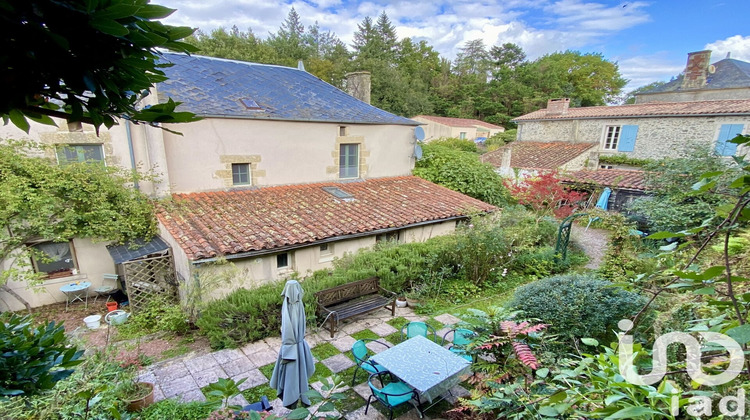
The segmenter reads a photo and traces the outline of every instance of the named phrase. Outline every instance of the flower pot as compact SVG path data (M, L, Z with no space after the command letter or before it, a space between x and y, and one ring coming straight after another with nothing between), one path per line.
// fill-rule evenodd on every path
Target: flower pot
M421 302L417 299L406 297L406 301L408 306L413 307L419 304Z
M396 306L400 308L403 308L407 306L407 302L405 298L397 298L396 301Z
M98 329L100 325L101 317L101 315L90 315L92 316L88 316L83 319L86 325L89 329Z
M107 312L111 312L117 310L118 308L118 303L113 301L111 302L106 302Z
M147 393L146 395L136 399L128 400L127 410L131 412L140 411L144 408L154 403L154 395L153 391L154 387L154 384L147 382L139 382L135 385L146 391L144 388L147 388Z

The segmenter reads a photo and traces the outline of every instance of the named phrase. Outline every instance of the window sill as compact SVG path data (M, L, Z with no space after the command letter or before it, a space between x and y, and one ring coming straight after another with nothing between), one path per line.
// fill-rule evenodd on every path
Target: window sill
M45 279L44 282L46 284L62 284L69 283L77 281L83 281L88 279L86 274L76 274L78 275L73 275L62 277L58 277L50 279Z
M334 259L334 255L330 254L332 255L321 256L319 259L319 263L325 263L332 262Z

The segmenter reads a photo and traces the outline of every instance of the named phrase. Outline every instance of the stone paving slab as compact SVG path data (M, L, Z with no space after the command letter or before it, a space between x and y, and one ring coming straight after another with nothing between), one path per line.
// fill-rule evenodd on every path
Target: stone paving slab
M270 346L264 341L256 341L246 345L241 348L242 352L247 356L249 356L258 352L264 351L271 350Z
M383 337L399 331L391 325L385 323L381 323L376 325L368 327L369 329L379 336Z
M388 347L392 347L395 345L393 344L387 340L381 338L376 342L373 341L365 343L367 348L375 353L378 353L388 349Z
M352 321L354 322L344 323L342 327L340 324L339 330L345 334L349 335L363 330L369 327L367 324L361 321Z
M205 395L198 389L187 391L175 396L179 401L184 402L190 402L195 401L202 402L206 401Z
M271 349L276 351L277 352L280 350L282 342L280 335L279 337L270 337L263 340Z
M222 365L222 367L228 376L236 376L242 373L249 371L254 368L259 367L247 357L243 356L241 358L234 360Z
M337 373L342 371L356 364L353 361L343 354L338 354L321 361L324 365L330 369L333 373Z
M248 355L248 359L258 367L261 367L277 361L279 353L279 350L273 350L269 348L268 350L265 350L254 353L252 355Z
M153 371L157 379L161 383L168 383L175 380L189 376L191 375L186 366L181 362L162 366L157 368Z
M359 384L353 387L353 388L355 392L366 400L367 400L368 397L372 395L372 391L369 386L367 382L361 384Z
M438 344L443 342L443 338L448 332L452 330L451 328L447 327L446 327L437 331ZM450 333L446 338L445 342L447 343L449 342L453 342L454 333Z
M365 412L366 407L364 406L358 409L344 415L344 419L349 420L385 420L388 418L382 414L376 409L371 406L366 415Z
M196 383L199 388L202 388L214 382L218 381L219 378L227 378L228 376L223 369L217 365L217 366L205 370L200 372L194 373L192 376Z
M461 322L462 321L458 318L450 314L445 314L439 315L434 317L434 319L438 321L447 326L450 326L455 325Z
M244 396L240 394L228 400L228 405L237 405L241 407L243 407L249 404L249 403L245 398Z
M357 340L348 335L344 335L330 342L332 345L342 352L349 351Z
M241 350L237 349L224 349L213 353L213 356L217 362L221 365L223 365L231 361L241 358L245 356Z
M246 378L246 381L239 386L239 390L243 391L247 389L255 387L268 382L268 379L261 373L259 369L254 369L243 373L230 378L236 381L238 381L243 378Z
M213 354L207 354L205 355L185 360L184 364L190 373L192 374L214 368L219 367L219 364Z
M197 384L193 377L189 375L178 379L174 379L166 382L162 381L160 385L165 397L169 398L185 394L197 389L200 392Z

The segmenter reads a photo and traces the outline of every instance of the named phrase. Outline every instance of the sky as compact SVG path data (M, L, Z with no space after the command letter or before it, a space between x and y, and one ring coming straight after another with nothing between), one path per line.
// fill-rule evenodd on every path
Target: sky
M621 74L629 81L626 91L657 81L668 81L685 69L688 52L711 49L713 62L723 59L730 53L732 58L750 62L750 0L663 0L641 1L571 0L484 0L480 1L462 0L222 0L156 0L152 2L177 9L164 23L196 27L207 33L216 28L237 26L242 31L252 30L255 35L264 38L277 31L292 7L299 13L303 24L307 26L317 22L323 30L331 30L350 47L358 24L368 15L374 19L384 10L395 25L399 38L410 37L416 41L425 40L444 57L453 59L467 41L482 38L488 47L510 42L522 47L530 60L556 51L575 50L584 53L601 53L605 59L618 63Z

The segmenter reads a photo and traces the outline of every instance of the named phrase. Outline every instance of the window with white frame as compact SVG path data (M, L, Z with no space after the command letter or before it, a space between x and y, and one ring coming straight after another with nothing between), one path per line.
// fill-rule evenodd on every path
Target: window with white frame
M621 126L606 126L604 134L603 147L604 150L617 150L620 137L621 130Z
M357 178L359 175L359 144L341 144L339 154L339 178Z
M58 163L61 165L83 162L88 163L104 163L104 156L102 144L87 144L85 145L66 145L58 146L56 152L57 150Z
M232 165L232 181L233 185L248 185L251 183L250 170L250 165L247 163L237 163Z
M36 243L29 246L32 248L32 263L36 272L41 273L46 273L48 277L63 277L73 275L78 269L73 247L71 242L55 242L48 241Z
M459 139L466 139L467 135L467 132L460 132L459 135Z
M329 256L333 254L333 244L331 243L320 244L320 254L322 257L327 256Z
M389 232L388 232L376 235L376 243L379 242L384 242L388 241L393 242L400 242L401 236L401 231L391 231Z

